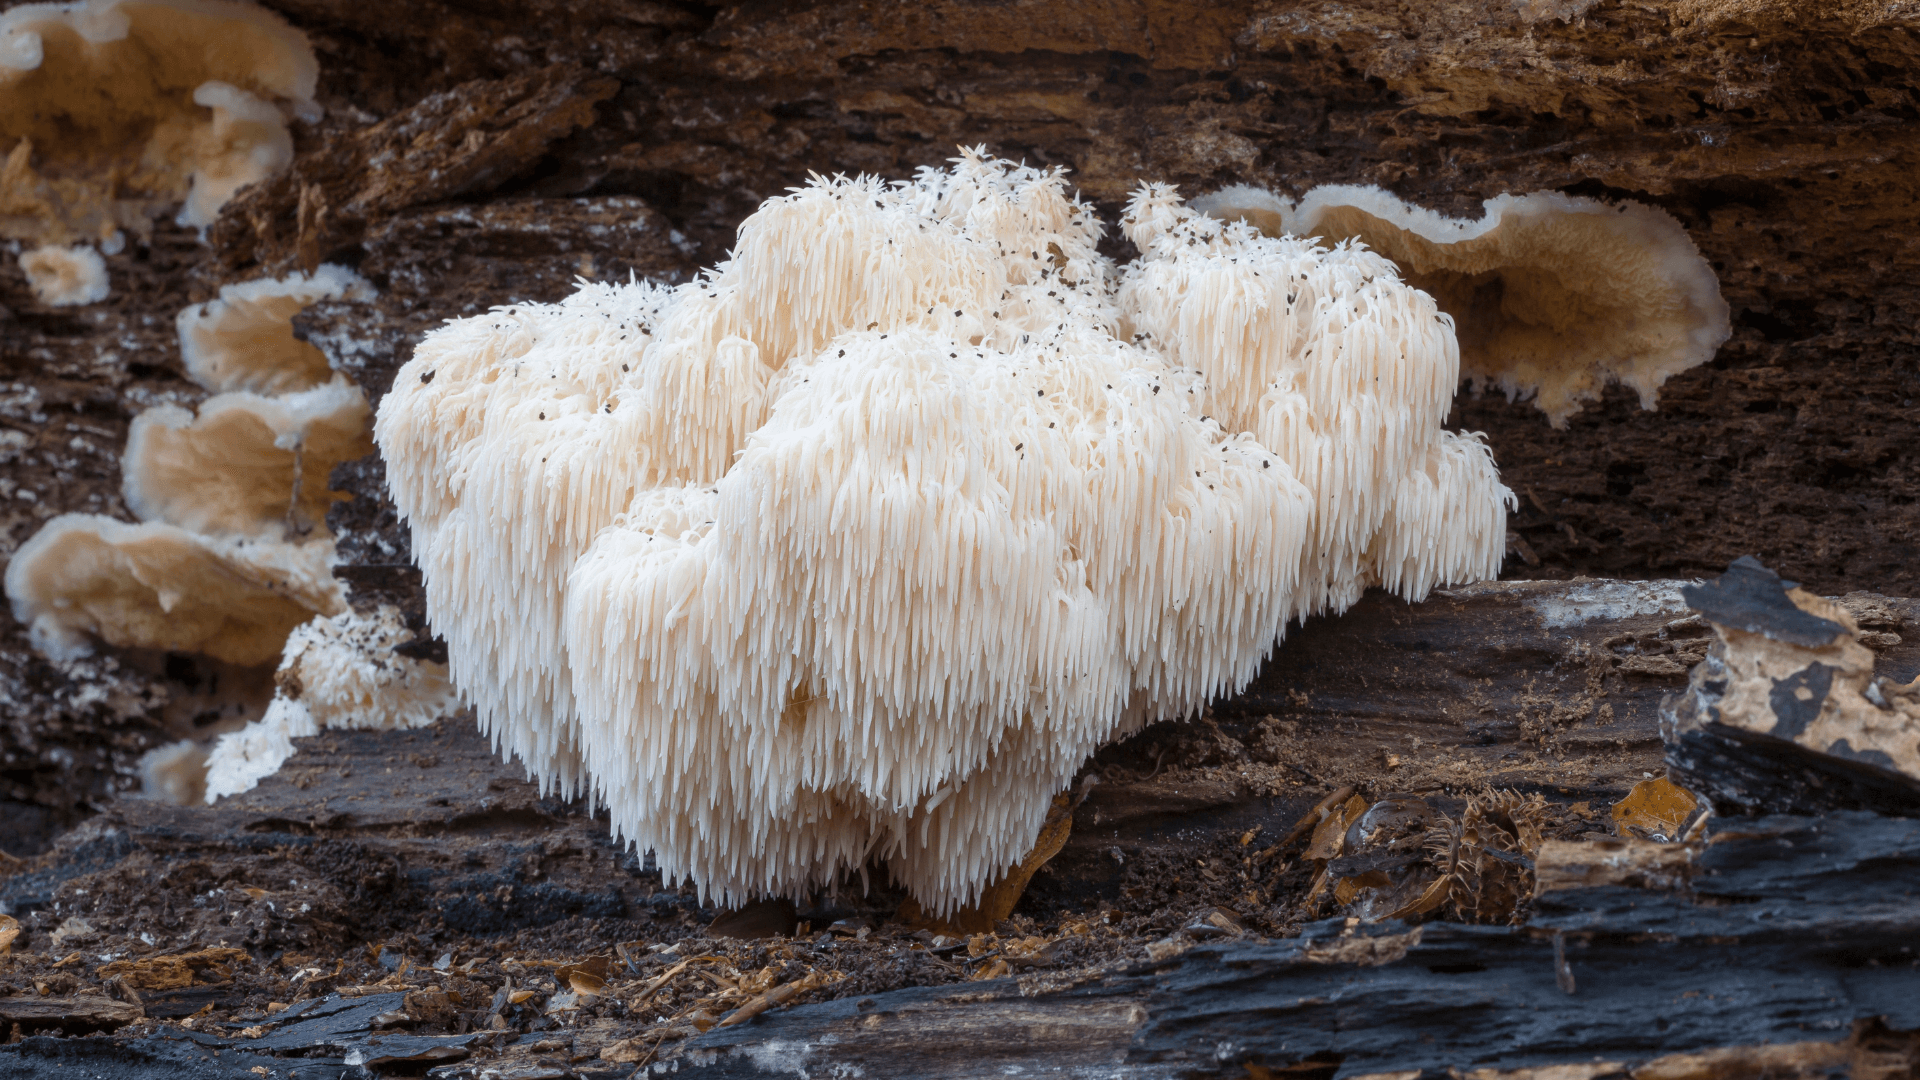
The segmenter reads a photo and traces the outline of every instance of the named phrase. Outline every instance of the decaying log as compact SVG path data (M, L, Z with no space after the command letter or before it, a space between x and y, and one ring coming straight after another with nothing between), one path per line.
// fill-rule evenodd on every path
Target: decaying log
M1547 841L1535 853L1531 907L1520 926L1322 919L1289 938L1261 939L1224 914L1173 922L1114 966L1068 974L1036 956L1005 978L842 996L824 1003L770 1007L735 1025L623 1043L613 1057L567 1064L582 1076L627 1076L639 1060L704 1075L1002 1075L1011 1067L1070 1076L1469 1076L1566 1077L1805 1075L1916 1060L1906 1033L1920 1028L1920 822L1853 811L1806 817L1716 818L1689 844L1603 837L1606 805L1661 768L1660 701L1682 691L1713 630L1685 608L1681 582L1499 583L1445 592L1420 606L1372 595L1342 618L1317 620L1292 634L1248 691L1195 723L1162 726L1100 754L1065 848L1034 877L1023 906L1086 912L1108 901L1187 913L1240 889L1224 871L1269 849L1300 855L1302 815L1342 790L1444 803L1458 793L1510 788L1569 812L1598 804L1589 839ZM127 801L0 882L0 896L22 919L18 950L47 953L54 930L77 911L99 928L189 934L177 968L218 945L269 953L358 947L428 918L452 934L495 935L590 918L645 936L640 920L711 918L616 846L584 807L545 799L462 720L409 732L332 731L305 741L280 774L212 808ZM354 1021L380 987L346 987L324 978L307 984L315 1014L288 1014L279 1033L190 1034L170 1027L133 1037L55 1042L31 1036L0 1051L0 1077L23 1075L166 1075L192 1038L224 1056L192 1059L203 1076L237 1079L276 1052L420 1068L367 1055L391 1034ZM492 1060L526 1062L538 1035L507 1031L494 1041L410 1036L387 1049L442 1056L436 1076L481 1078ZM223 983L143 992L149 1012L229 1002ZM1920 651L1888 631L1875 642L1882 674L1912 673ZM1902 626L1920 613L1908 599L1842 597ZM260 882L251 899L204 887L209 880ZM122 962L122 979L168 981Z
M1885 605L1857 602L1848 607L1809 594L1745 557L1715 582L1685 591L1715 629L1716 641L1690 678L1687 690L1667 703L1661 716L1668 761L1683 782L1710 797L1720 811L1746 814L1789 811L1806 813L1855 808L1920 817L1920 681L1876 673L1876 657L1863 641L1896 636L1877 628L1891 617Z
M76 1033L116 1028L143 1015L142 1007L109 998L92 995L72 996L30 996L0 997L0 1023L12 1023L28 1030L52 1028Z
M714 1078L788 1075L1001 1076L1011 1071L1087 1077L1299 1075L1319 1064L1327 1075L1482 1075L1471 1070L1534 1070L1539 1077L1747 1076L1773 1052L1786 1064L1832 1069L1853 1060L1849 1034L1871 1023L1906 1032L1920 1025L1920 823L1852 811L1817 819L1782 817L1726 823L1699 848L1600 841L1556 849L1557 874L1536 899L1535 914L1524 927L1318 923L1294 940L1204 946L1085 985L1048 989L1018 980L845 999L761 1016L751 1026L701 1035L680 1055L681 1071ZM1564 871L1636 863L1637 872ZM1800 1045L1789 1053L1756 1049L1774 1043Z

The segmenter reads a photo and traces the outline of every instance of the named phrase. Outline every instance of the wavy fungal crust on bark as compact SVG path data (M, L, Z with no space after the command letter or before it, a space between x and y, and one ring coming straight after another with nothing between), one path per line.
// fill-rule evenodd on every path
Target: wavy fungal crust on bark
M152 216L177 203L182 224L206 227L238 188L277 174L292 161L292 145L282 108L315 120L316 59L304 35L271 12L236 0L83 0L72 4L25 4L0 13L0 150L9 154L0 175L0 235L61 243L78 236L104 238L121 227L144 235Z
M429 334L382 403L375 428L455 680L493 737L548 782L596 791L621 835L724 902L806 891L877 859L930 911L966 905L1028 850L1054 796L1098 745L1245 685L1291 619L1343 607L1376 582L1418 599L1435 583L1491 576L1501 560L1508 494L1479 440L1440 430L1459 371L1450 322L1380 256L1343 245L1332 251L1197 216L1164 188L1142 189L1128 210L1127 230L1146 255L1124 272L1096 250L1102 225L1054 173L971 154L909 182L824 177L765 205L742 225L734 258L682 287L587 284L563 303L500 308Z
M291 336L290 316L317 298L367 298L372 287L341 268L324 266L315 274L227 286L220 300L188 308L179 319L190 373L219 392L193 412L174 404L149 408L134 419L122 460L123 496L139 525L90 514L70 514L53 519L13 557L5 579L6 594L39 648L55 656L83 654L97 641L116 647L198 652L242 666L272 663L295 627L313 618L345 611L345 587L331 575L336 546L325 528L326 510L340 495L326 488L332 466L370 453L370 409L361 390L328 370L324 356Z
M1480 221L1456 220L1404 202L1379 188L1338 185L1309 190L1297 207L1263 189L1240 185L1195 200L1195 206L1220 219L1247 221L1267 233L1359 241L1395 262L1407 282L1431 294L1458 325L1462 375L1477 388L1497 387L1511 398L1531 398L1557 428L1614 381L1637 391L1644 409L1654 409L1659 388L1669 376L1707 362L1730 335L1729 308L1719 292L1717 277L1679 223L1662 210L1629 201L1614 205L1551 191L1486 199Z
M262 394L281 394L311 389L336 377L325 355L315 346L294 336L292 318L310 305L326 300L369 300L375 295L372 286L348 269L324 263L311 274L294 272L282 277L224 285L216 299L182 309L175 325L188 376L214 392L247 391Z

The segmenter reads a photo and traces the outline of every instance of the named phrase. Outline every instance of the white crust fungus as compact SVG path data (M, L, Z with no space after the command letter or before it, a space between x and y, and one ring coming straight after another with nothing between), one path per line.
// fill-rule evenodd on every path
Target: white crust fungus
M160 406L141 413L132 423L123 460L123 493L129 509L143 521L167 521L202 534L254 536L298 540L323 530L326 510L341 497L326 487L332 466L371 453L370 409L360 388L338 379L312 389L271 398L241 391L214 396L199 407L198 416L179 406Z
M108 298L110 288L106 266L99 252L86 245L67 247L45 245L23 253L18 260L37 301L50 306L75 306L95 303Z
M1670 376L1708 361L1730 334L1729 312L1711 268L1678 222L1663 211L1630 201L1615 205L1549 191L1487 199L1479 221L1456 220L1404 202L1379 188L1337 185L1314 188L1295 209L1270 192L1240 184L1194 203L1217 218L1246 220L1268 233L1360 241L1395 262L1408 282L1433 295L1457 323L1463 376L1477 389L1496 386L1512 398L1531 398L1557 428L1613 381L1635 389L1645 409L1655 409L1658 389Z
M213 392L250 391L261 394L278 394L310 389L334 378L326 356L315 346L294 337L291 319L308 306L326 300L369 300L375 295L372 286L351 271L333 264L323 264L310 275L298 271L278 279L262 279L223 286L217 299L184 308L177 317L178 337L188 376Z
M297 628L286 640L276 680L276 694L262 719L218 739L207 762L205 802L250 790L263 778L276 772L297 749L292 740L317 734L322 729L403 729L424 727L460 709L459 697L447 679L445 665L401 657L393 651L413 638L394 608L384 605L372 613L347 612L330 618L317 618Z
M182 204L181 223L205 227L237 188L279 173L291 160L291 143L282 109L315 120L316 59L304 36L272 12L235 0L82 0L78 3L21 5L0 13L0 150L10 154L0 177L0 234L49 240L108 235L117 227L145 233L149 219L167 205Z
M345 609L343 588L331 575L332 542L318 541L300 545L238 538L214 540L165 523L128 524L97 514L68 514L54 518L13 555L4 583L15 617L28 628L34 646L56 659L85 654L95 637L114 646L204 653L219 660L249 666L271 662L292 629L318 613L333 614Z
M1124 276L1096 248L1102 227L1059 175L970 154L909 183L820 177L746 220L732 261L681 287L586 285L562 304L513 306L449 324L424 340L382 404L375 428L454 677L488 731L547 782L591 787L609 805L615 831L724 902L807 891L877 858L931 912L967 904L1027 852L1054 796L1095 748L1148 722L1184 717L1248 682L1290 618L1343 606L1375 582L1417 599L1437 580L1470 580L1498 569L1508 495L1479 441L1439 430L1458 374L1450 323L1381 257L1342 246L1332 253L1197 216L1161 187L1140 193L1127 225L1146 257Z

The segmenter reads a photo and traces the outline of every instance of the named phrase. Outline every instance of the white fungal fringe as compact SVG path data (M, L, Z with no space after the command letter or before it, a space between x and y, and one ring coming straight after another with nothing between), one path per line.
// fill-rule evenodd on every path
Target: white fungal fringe
M723 902L810 891L878 858L931 911L967 905L1027 852L1054 795L1098 746L1154 721L1183 717L1249 682L1291 618L1345 606L1375 583L1417 599L1435 584L1497 571L1508 498L1483 443L1440 430L1459 371L1450 323L1376 255L1266 237L1194 215L1166 187L1142 190L1126 222L1144 257L1123 275L1097 248L1102 225L1051 173L972 153L908 182L819 177L747 219L734 258L685 286L587 284L562 304L514 306L453 323L425 339L381 406L376 431L458 685L493 738L548 783L603 799L619 834Z
M460 710L458 695L446 678L444 665L404 657L394 651L414 638L395 608L385 604L370 612L348 611L333 617L318 616L289 633L275 677L276 692L263 717L239 731L220 735L206 761L205 803L247 791L275 772L298 750L293 740L315 735L324 729L407 729L423 727Z

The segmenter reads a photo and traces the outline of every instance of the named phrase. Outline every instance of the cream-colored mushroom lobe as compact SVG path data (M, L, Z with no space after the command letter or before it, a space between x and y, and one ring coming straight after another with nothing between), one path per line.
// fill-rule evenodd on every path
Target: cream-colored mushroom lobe
M216 396L203 403L196 414L178 406L160 406L141 413L131 425L123 463L123 494L129 508L143 521L167 521L198 533L297 539L324 533L327 508L343 497L326 486L334 465L371 453L370 409L361 390L340 378L309 390L273 397L241 391Z
M286 113L316 118L317 63L306 38L277 15L240 0L85 0L66 4L25 4L0 12L0 175L0 235L47 242L105 238L119 228L145 235L156 215L178 205L181 223L205 227L238 188L284 171L293 156Z
M1406 281L1431 295L1456 324L1463 378L1478 388L1497 388L1512 398L1529 398L1558 427L1616 381L1636 391L1644 408L1654 409L1660 386L1673 375L1707 362L1730 335L1729 308L1720 293L1716 276L1677 220L1655 208L1628 201L1615 205L1554 192L1501 195L1485 201L1479 221L1455 220L1403 201L1377 188L1337 185L1309 190L1297 207L1263 189L1239 185L1195 201L1211 215L1327 242L1358 241L1396 263Z
M119 647L198 652L235 664L256 665L273 661L291 629L318 613L344 611L344 592L331 575L332 544L326 540L303 545L242 538L214 540L165 523L129 524L99 515L69 514L54 518L12 556L4 582L16 618L28 627L35 646L56 657L86 652L94 638Z

